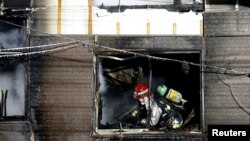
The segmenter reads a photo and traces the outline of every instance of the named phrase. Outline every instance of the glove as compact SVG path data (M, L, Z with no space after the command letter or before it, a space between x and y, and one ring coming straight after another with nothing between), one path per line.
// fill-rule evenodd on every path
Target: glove
M139 111L137 109L135 110L131 113L132 117L137 117L139 115Z
M147 121L145 118L140 121L140 122L142 125L146 125Z

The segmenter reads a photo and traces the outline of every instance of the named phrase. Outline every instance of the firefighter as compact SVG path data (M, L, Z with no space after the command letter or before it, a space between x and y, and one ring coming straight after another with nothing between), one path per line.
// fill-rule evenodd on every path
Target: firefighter
M145 83L141 82L143 83L139 83L135 86L134 93L134 98L138 100L140 103L140 104L145 106L146 110L149 111L149 122L150 126L154 127L158 127L161 129L177 129L181 128L183 121L183 119L180 113L174 109L172 102L167 99L158 98L154 98L154 94L149 92L149 86ZM147 124L146 119L141 119L141 123Z

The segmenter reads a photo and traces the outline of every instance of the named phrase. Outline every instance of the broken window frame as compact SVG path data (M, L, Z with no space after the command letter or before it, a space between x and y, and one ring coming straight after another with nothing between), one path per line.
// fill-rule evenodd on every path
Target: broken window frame
M19 60L14 58L13 59L0 60L0 63L3 64L8 64L15 63L15 65L23 65L24 67L24 112L22 115L4 116L3 117L0 113L0 121L27 121L28 119L28 114L29 110L28 109L30 105L30 98L27 93L28 83L28 74L29 66L27 62L22 61L22 59ZM17 16L18 15L12 14L14 15L4 16L0 16L0 19L12 23L23 26L28 26L29 18L24 15L21 14ZM24 43L27 45L29 43L28 38L29 40L29 32L31 31L26 30L24 33ZM13 28L21 28L19 27L14 25L10 25L8 26L13 26ZM8 96L10 95L8 92ZM24 46L26 46L25 45L21 45ZM7 106L6 109L8 108Z
M166 136L166 132L162 131L153 131L148 128L148 125L146 128L134 129L123 129L121 125L119 129L99 129L98 125L99 117L99 106L100 94L97 90L98 84L98 67L97 67L99 63L97 58L100 57L105 57L115 55L122 55L119 53L111 52L99 51L101 52L96 51L98 52L93 52L93 81L94 96L93 98L94 100L93 105L94 109L93 114L93 122L92 120L93 130L92 135L94 136L119 135L123 135L128 134L126 135L133 134L156 134L154 133L161 134L165 134ZM183 131L177 132L168 131L167 135L179 134L188 135L198 135L198 136L203 134L205 130L204 115L204 89L203 79L204 77L203 72L203 68L201 67L199 69L201 73L199 75L200 79L199 77L200 83L199 81L200 86L199 101L200 112L199 119L200 119L199 124L199 128L200 126L199 132L195 132L191 131L187 133L187 132ZM166 54L172 54L170 53L177 54L188 54L192 55L194 53L198 53L199 55L199 60L200 66L202 66L203 62L203 56L204 58L202 51L198 50L181 50L173 51L175 50L168 51L170 50L167 50L163 51L157 51L153 53ZM152 76L150 76L149 81L152 81ZM150 75L152 75L152 73L150 70ZM152 54L152 50L151 53L149 54Z
M28 68L27 64L23 63L18 64L21 65L19 64L24 65L25 70L24 71L24 111L23 115L18 115L8 116L3 114L2 116L0 113L0 121L24 121L28 119L28 108L30 104L29 103L30 100L28 99L30 99L27 94L27 85L28 79L27 72ZM5 107L2 107L6 109L4 112L7 112L8 108L7 106L7 102L5 100L5 105L6 103ZM7 97L10 95L8 92ZM0 107L1 108L1 105ZM1 110L0 111L1 113Z
M7 107L6 106L7 102L6 104L8 94L8 90L3 90L0 86L0 117L6 117L7 113L7 108L6 110Z

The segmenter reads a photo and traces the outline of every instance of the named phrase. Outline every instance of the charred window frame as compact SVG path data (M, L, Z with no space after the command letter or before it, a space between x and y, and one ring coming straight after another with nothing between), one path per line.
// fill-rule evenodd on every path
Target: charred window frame
M28 66L25 62L25 59L21 58L9 57L11 58L5 58L0 60L0 117L0 121L22 121L27 120L29 103L29 98L27 94L27 74ZM28 32L25 28L2 22L0 24L0 45L1 49L5 49L16 48L20 47L27 46L28 42ZM4 15L0 17L1 20L22 26L27 26L27 17L22 16ZM3 51L4 55L10 55L15 52Z
M193 108L195 117L192 117L178 133L197 133L200 135L204 130L204 113L202 83L203 77L202 73L202 68L198 66L194 66L184 63L169 61L165 61L150 59L147 58L114 53L99 52L95 54L94 69L94 87L95 93L94 100L94 119L93 123L94 129L93 135L104 135L127 134L136 134L140 133L142 134L152 132L162 133L166 134L167 133L160 130L151 130L148 125L144 126L126 126L117 119L130 111L130 109L137 105L137 101L133 97L133 90L136 83L141 82L148 82L152 92L155 90L157 85L165 82L171 87L181 92L190 104L188 108L188 112L184 114L186 120L189 116ZM183 51L172 51L150 52L150 55L167 58L196 63L197 64L202 64L202 53L199 51L189 51L185 50ZM109 76L99 75L102 73L112 72L116 70L123 69L124 72L129 72L129 68L139 77L141 77L141 68L136 66L140 64L144 73L142 78L130 78L124 83L118 81L120 80L114 80L110 82ZM176 133L176 131L172 132L170 130L169 134ZM114 106L107 105L114 102ZM122 68L123 65L127 65L127 67ZM128 81L133 84L129 86ZM192 94L188 97L187 93ZM122 100L122 103L117 102ZM112 66L114 70L111 70ZM108 96L102 96L106 94ZM107 118L111 118L108 121ZM111 113L111 115L106 113Z
M26 94L27 79L26 72L26 65L22 63L17 63L19 64L8 64L8 66L2 66L0 67L1 79L2 77L1 83L0 104L1 104L0 108L1 116L0 120L8 121L19 120L25 120L27 117L28 97Z

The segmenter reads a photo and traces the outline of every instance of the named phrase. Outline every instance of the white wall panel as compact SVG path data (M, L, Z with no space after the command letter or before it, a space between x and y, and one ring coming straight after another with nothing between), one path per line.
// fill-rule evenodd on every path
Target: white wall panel
M196 14L192 12L188 12L190 13L180 14L176 20L176 34L179 35L200 35L201 33L201 25L202 15L196 15Z
M38 9L32 13L31 26L31 28L33 28L40 31L52 34L56 34L57 32L57 15L58 17L57 8L57 0L34 0L33 2L35 7L39 8ZM42 34L41 32L37 32L33 31L32 34Z
M95 10L94 9L93 16L93 34L116 34L116 15L114 14L107 13L106 10L98 10L98 12Z
M201 32L200 25L202 18L202 14L197 14L193 12L184 13L170 12L163 10L145 10L141 9L135 10L127 10L122 13L109 13L104 10L94 9L94 19L93 17L94 23L93 28L94 34L116 34L116 22L120 22L120 35L143 35L147 34L147 23L150 23L150 35L173 35L173 23L176 23L176 35L200 35Z
M88 0L62 0L62 13L61 34L88 34Z
M43 8L33 13L32 27L45 32L53 34L88 34L88 26L92 27L92 34L113 35L117 34L124 35L189 35L200 35L202 15L201 13L197 14L193 12L182 13L174 12L169 12L163 9L128 9L121 13L110 13L105 10L97 8L93 6L92 19L92 25L90 25L89 17L88 0L61 0L62 4L60 12L60 6L58 6L58 0L53 0L49 1L44 1L46 4L40 2L36 4L41 5ZM176 26L174 30L174 22ZM61 21L60 18L60 13L61 15ZM173 31L177 31L174 33Z

